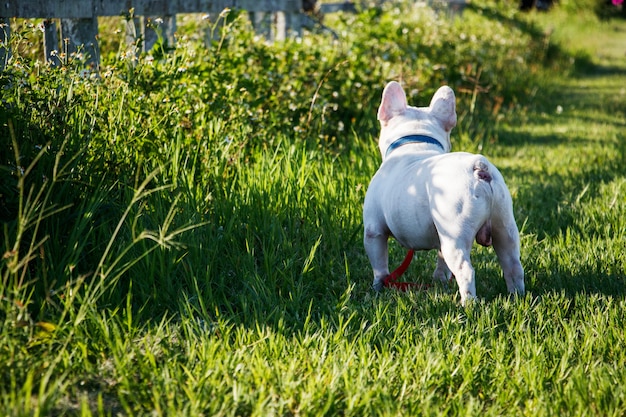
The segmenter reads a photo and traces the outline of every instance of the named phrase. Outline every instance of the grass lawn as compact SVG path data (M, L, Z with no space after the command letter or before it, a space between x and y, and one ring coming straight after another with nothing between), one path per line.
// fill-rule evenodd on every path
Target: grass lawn
M29 55L38 34L26 24L14 33L18 53L0 78L0 414L11 416L86 415L308 415L621 416L626 412L626 23L557 9L544 14L518 14L512 7L476 3L456 22L410 5L366 9L357 15L335 15L324 22L340 36L338 41L324 31L272 46L254 36L236 11L222 23L189 18L181 26L175 51L154 50L134 62L123 49L106 52L99 77L83 73L79 61L51 70ZM512 193L521 237L527 296L509 297L492 249L476 247L473 256L480 300L461 308L455 285L437 285L425 292L372 292L372 273L362 245L361 207L368 183L379 163L376 112L383 84L394 78L403 81L412 104L425 105L439 84L449 84L457 91L459 124L452 134L454 150L482 152L500 168ZM420 253L407 272L406 280L430 283L435 254ZM393 242L390 265L400 264L405 250ZM207 49L200 29L220 34Z

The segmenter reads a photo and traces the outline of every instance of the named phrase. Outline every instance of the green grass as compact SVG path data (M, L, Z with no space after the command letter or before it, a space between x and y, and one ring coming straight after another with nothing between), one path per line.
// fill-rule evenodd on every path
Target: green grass
M100 77L85 77L80 63L70 59L64 68L49 69L32 58L39 34L26 23L14 31L14 57L0 79L0 414L14 416L59 415L616 415L625 415L626 233L624 106L626 22L604 21L559 7L547 14L520 15L512 9L475 2L460 20L451 21L408 6L368 9L357 15L334 15L324 22L340 35L338 42L322 32L272 45L254 37L242 15L232 12L224 27L189 16L181 22L178 48L165 55L156 49L133 64L109 27L102 46L104 61ZM449 83L458 93L459 126L452 132L454 149L483 153L500 167L512 192L521 238L528 296L509 298L492 249L476 248L473 254L480 301L461 308L455 286L437 286L425 292L375 294L371 289L372 273L362 246L361 207L367 185L378 165L376 110L384 83L401 78L414 104L425 104L440 83ZM414 260L406 279L428 283L436 257L426 252ZM222 31L208 49L202 44L203 30ZM399 264L405 251L393 242L391 264Z

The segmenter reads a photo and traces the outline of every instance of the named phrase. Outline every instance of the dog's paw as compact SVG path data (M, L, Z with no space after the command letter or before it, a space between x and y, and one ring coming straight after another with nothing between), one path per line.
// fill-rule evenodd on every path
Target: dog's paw
M443 284L449 284L453 279L454 281L454 276L448 268L444 266L445 267L440 267L438 266L432 274L433 280L439 282Z
M461 297L461 304L463 307L467 307L475 304L480 303L480 300L473 294L469 292L464 292L466 293L460 293Z
M383 290L384 286L384 279L382 278L377 278L375 279L374 279L372 287L376 292L379 292Z

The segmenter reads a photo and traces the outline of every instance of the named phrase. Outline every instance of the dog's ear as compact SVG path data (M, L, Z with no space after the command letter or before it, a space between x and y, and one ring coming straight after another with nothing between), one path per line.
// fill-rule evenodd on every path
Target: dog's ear
M381 104L378 110L378 120L385 123L395 116L404 112L407 107L407 101L405 93L401 85L395 81L390 81L383 91Z
M456 110L455 95L452 89L447 86L442 86L437 90L432 99L430 104L431 114L435 116L439 120L446 131L452 130L455 126L457 121Z

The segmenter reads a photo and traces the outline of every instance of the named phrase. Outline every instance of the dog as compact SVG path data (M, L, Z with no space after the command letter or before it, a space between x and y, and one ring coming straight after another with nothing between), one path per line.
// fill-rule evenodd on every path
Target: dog
M381 291L388 275L388 239L393 236L403 247L413 250L439 250L433 278L445 282L454 277L458 285L462 306L476 297L475 271L469 258L474 239L482 246L494 246L509 293L525 294L524 271L520 261L520 245L519 232L515 221L511 195L499 170L483 156L464 152L451 152L450 133L457 123L455 95L451 87L443 86L436 91L428 107L408 106L405 92L399 82L391 81L384 88L378 113L381 129L378 146L382 155L382 163L369 184L363 206L364 234L364 246L374 273L373 289Z

